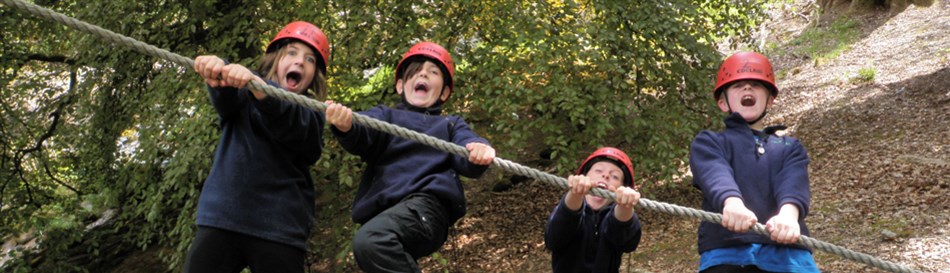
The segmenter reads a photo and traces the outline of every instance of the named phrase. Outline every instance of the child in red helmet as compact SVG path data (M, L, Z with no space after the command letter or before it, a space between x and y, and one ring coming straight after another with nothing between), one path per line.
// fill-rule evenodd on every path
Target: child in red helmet
M703 210L723 214L721 224L702 222L698 232L698 250L701 255L699 271L704 273L725 272L819 272L809 249L795 244L801 236L809 234L804 221L808 213L810 197L807 167L809 159L803 146L795 138L775 135L775 131L784 129L784 126L765 127L763 119L778 93L771 64L765 56L752 52L741 52L731 56L724 61L717 75L714 96L720 109L730 115L724 119L726 129L721 132L702 131L691 144L690 163L694 184L704 195ZM766 225L769 236L748 232L756 222Z
M328 39L318 27L306 22L294 22L285 26L268 45L259 67L262 77L240 64L228 64L219 57L207 55L196 57L194 68L206 81L212 104L219 115L221 138L216 150L212 169L204 184L198 203L196 236L186 258L184 272L239 272L248 266L253 272L304 272L307 244L314 212L314 188L309 169L322 154L324 116L298 104L285 101L245 88L249 80L280 87L291 92L322 98L326 92L325 74L329 51Z
M634 189L634 174L631 162L625 153L618 149L606 146L595 151L582 163L576 174L568 177L568 191L552 212L545 228L545 246L552 251L552 264L553 272L619 272L622 255L636 250L642 237L641 225L634 209L641 195ZM615 195L615 202L588 194L593 187L612 191Z
M495 153L489 142L472 131L461 117L441 114L441 107L453 91L454 66L448 51L435 43L421 42L410 48L396 67L396 91L402 98L402 102L393 108L379 106L360 113L364 115L429 135L465 147L469 152L469 158L457 156L414 141L390 135L352 122L352 111L341 104L330 102L326 112L333 133L348 152L360 156L367 164L352 209L352 220L361 225L352 242L353 253L360 268L367 272L421 272L415 260L437 251L446 241L449 227L466 213L466 203L459 175L474 178L481 176L493 161Z

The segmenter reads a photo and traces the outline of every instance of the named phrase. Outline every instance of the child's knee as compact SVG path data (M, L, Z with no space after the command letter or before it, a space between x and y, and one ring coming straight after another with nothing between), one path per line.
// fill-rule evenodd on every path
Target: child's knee
M369 234L362 229L359 229L353 238L352 243L352 248L355 255L361 255L364 253L372 253L376 247L375 246L376 244Z

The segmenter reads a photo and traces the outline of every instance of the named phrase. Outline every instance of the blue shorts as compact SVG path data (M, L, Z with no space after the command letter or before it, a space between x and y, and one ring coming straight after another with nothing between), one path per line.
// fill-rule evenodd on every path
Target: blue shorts
M820 272L810 251L803 249L777 245L750 244L741 246L714 249L706 251L701 254L699 271L718 265L736 265L740 266L753 265L763 270L774 272L801 272L816 273Z

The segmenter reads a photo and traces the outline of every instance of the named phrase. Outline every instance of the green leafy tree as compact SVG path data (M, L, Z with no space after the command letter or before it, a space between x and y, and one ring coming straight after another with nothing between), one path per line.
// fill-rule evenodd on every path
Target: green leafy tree
M286 1L40 1L36 4L185 56L212 54L253 67L267 42L281 26L295 20L307 20L321 27L330 38L332 49L329 65L330 98L358 110L399 101L393 90L393 67L407 48L419 40L439 42L453 53L457 66L456 90L446 111L462 115L481 134L489 139L504 158L519 162L536 162L543 152L560 176L569 173L580 157L599 146L617 146L632 153L640 181L666 181L683 170L690 140L700 130L718 123L709 95L713 74L721 57L715 47L726 41L742 42L761 19L760 1L694 0L640 1ZM96 270L116 263L111 255L133 248L163 247L168 268L178 268L193 236L196 203L218 139L217 116L209 104L202 80L189 69L97 40L94 36L5 7L0 12L0 105L4 114L0 123L0 222L1 234L34 234L42 240L42 252L24 252L9 267L17 271ZM329 136L326 152L314 168L320 207L315 235L327 232L332 249L317 254L345 258L354 225L348 220L348 207L362 166L358 159L343 152ZM111 212L107 225L90 225Z

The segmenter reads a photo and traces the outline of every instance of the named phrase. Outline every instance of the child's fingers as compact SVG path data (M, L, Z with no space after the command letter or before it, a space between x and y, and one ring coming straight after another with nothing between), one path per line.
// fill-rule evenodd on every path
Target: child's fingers
M195 71L204 78L208 79L212 79L216 80L220 78L221 69L224 65L222 61L218 57L214 56L199 56L195 63Z
M784 243L788 240L789 236L788 231L786 230L778 229L771 233L771 239L775 241L780 243Z
M729 225L728 229L735 232L742 233L747 232L744 228L744 226L743 221L738 220L733 218L729 223Z
M328 122L335 125L338 123L341 118L340 112L341 110L338 104L331 104L327 107L326 112L326 118Z
M195 72L204 77L205 68L208 64L208 57L206 56L200 56L196 57L195 62L193 66Z
M640 197L639 193L632 189L627 187L621 187L616 191L617 193L615 196L619 199L618 204L629 208L635 206L638 202Z
M576 186L577 182L578 179L576 175L570 175L568 178L568 187L569 191L573 192L574 187Z
M792 224L776 217L769 220L766 226L767 231L769 231L771 239L777 242L785 244L789 244L797 242L801 234L797 225L797 222L790 222L796 224ZM789 221L795 221L794 219Z
M471 152L469 157L469 161L475 164L482 165L484 165L484 161L485 153L482 149L477 149L472 152Z
M494 153L494 149L489 146L482 143L466 143L466 148L469 152L469 156L468 160L475 164L482 165L486 165L490 164L493 160L495 155Z
M484 159L485 160L484 164L490 164L493 162L496 155L496 154L495 150L491 147L490 146L486 146L486 151Z
M737 220L737 225L739 225L738 230L740 233L744 233L748 232L751 228L751 227L755 225L757 221L754 217L754 214L751 213L751 211L747 211L747 212L738 222Z
M786 238L785 243L790 244L797 243L799 240L801 235L799 230L797 229L792 229L790 230L789 231L789 236Z
M329 118L329 116L335 111L334 109L334 105L332 102L328 101L324 103L327 105L327 106L325 110L325 114L327 117L328 120Z
M744 222L744 226L742 228L742 232L744 233L749 231L757 222L754 218L753 218Z
M225 66L221 68L220 73L220 79L223 85L232 87L236 87L233 83L231 66Z
M580 175L575 175L570 177L574 179L569 179L569 183L572 193L581 195L589 193L590 185L590 181L588 177Z
M195 71L202 77L203 77L208 85L212 87L217 87L221 85L221 81L219 79L220 68L215 61L218 58L214 56L198 56L196 60L194 67Z
M727 229L734 232L743 233L747 232L757 221L757 220L752 212L747 210L745 211L724 211L721 224Z
M220 82L219 80L207 78L208 79L205 79L206 84L207 84L212 87L216 87L220 86Z
M775 241L781 243L786 243L790 237L789 231L785 228L777 227L774 225L772 225L772 230L768 233L770 233L770 238Z
M194 63L193 66L194 71L200 75L201 75L200 70L201 72L204 65L204 64L201 60L201 56L200 56L196 58Z
M583 177L578 177L578 178L575 182L572 187L572 192L575 194L583 194L583 183L582 181Z
M228 86L230 86L241 89L246 87L247 83L251 80L252 74L249 70L244 67L240 65L233 64L222 67L222 73Z
M477 145L471 143L466 145L466 149L469 151L469 155L468 159L470 162L478 164L479 163L480 155L482 152Z
M627 193L626 193L622 187L613 189L615 188L613 186L609 186L609 190L610 188L614 193L615 201L618 205L625 206L626 206L627 203L629 198Z
M582 186L583 184L582 191L583 189L582 193L586 195L587 194L588 194L593 187L594 184L590 178L586 176L584 176L582 180Z
M336 103L330 102L326 110L326 118L329 123L334 126L341 131L348 132L352 127L352 110L340 104Z
M482 145L477 150L475 164L486 165L490 164L493 160L495 155L494 154L494 149L486 145Z

